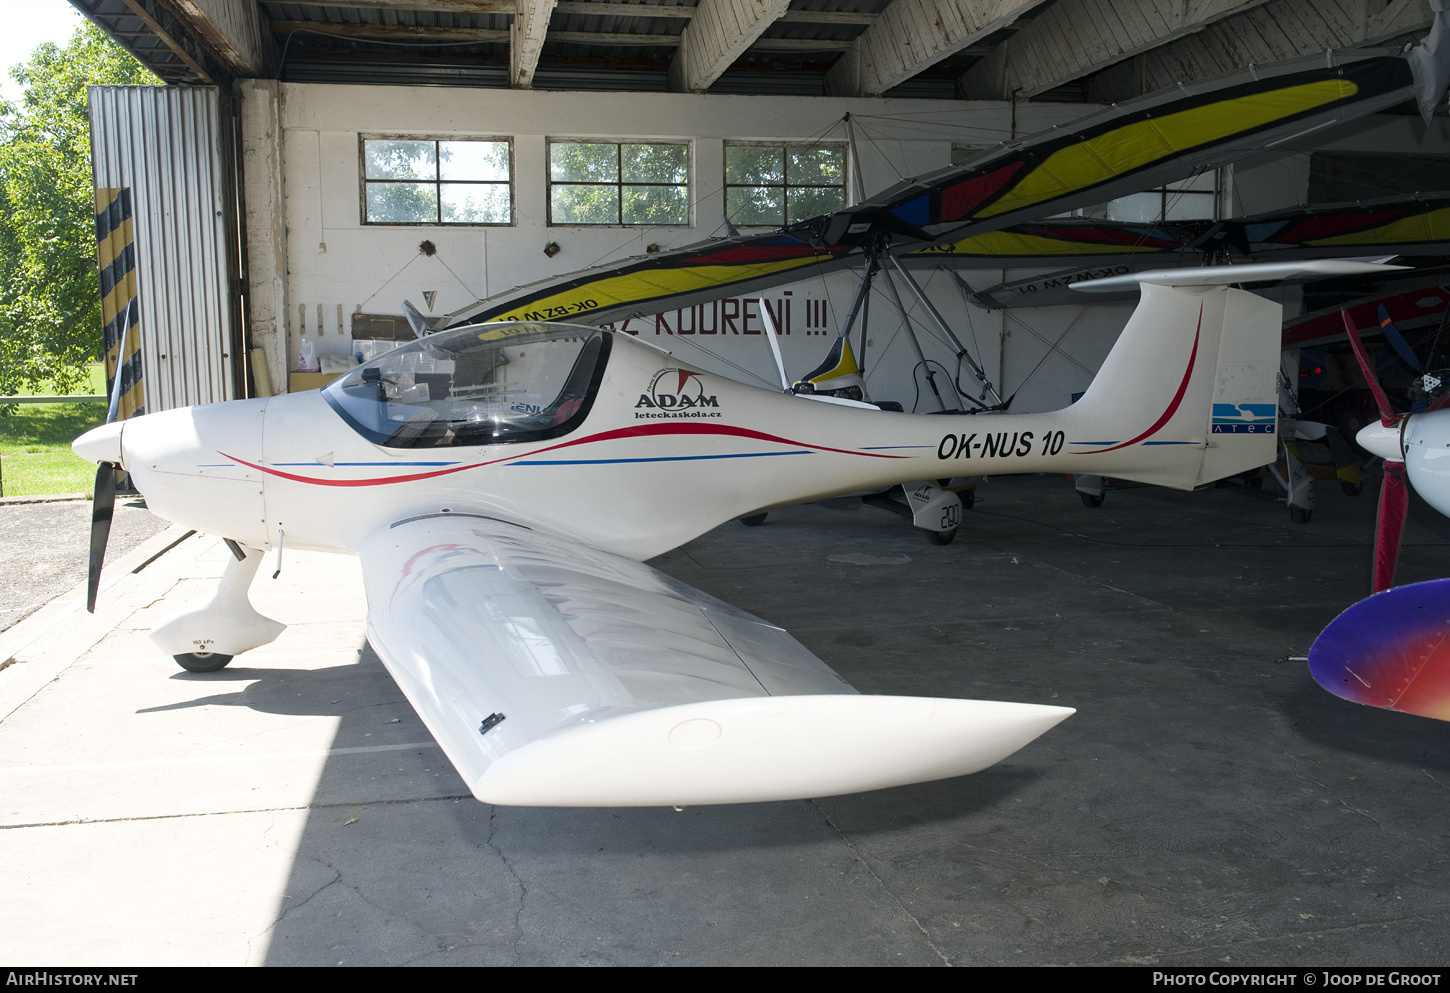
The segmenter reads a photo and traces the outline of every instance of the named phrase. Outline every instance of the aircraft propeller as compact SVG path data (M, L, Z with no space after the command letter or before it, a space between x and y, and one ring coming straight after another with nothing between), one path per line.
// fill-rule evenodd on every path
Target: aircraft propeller
M112 522L117 485L116 476L121 466L110 462L101 462L98 466L94 489L88 570L87 601L87 611L94 613L101 571Z
M88 568L87 599L87 611L94 613L101 571L112 522L119 475L123 470L120 464L120 428L112 432L105 432L103 443L115 442L104 454L114 457L99 460L94 484ZM122 366L118 360L113 380L105 424L112 425L117 419L122 388ZM123 331L130 328L135 304L134 298L128 306Z
M1371 593L1378 593L1392 586L1408 505L1408 489L1403 444L1404 416L1393 411L1347 309L1340 311L1354 353L1376 402L1380 415L1379 423L1366 426L1355 437L1361 446L1385 460L1384 478L1378 505Z

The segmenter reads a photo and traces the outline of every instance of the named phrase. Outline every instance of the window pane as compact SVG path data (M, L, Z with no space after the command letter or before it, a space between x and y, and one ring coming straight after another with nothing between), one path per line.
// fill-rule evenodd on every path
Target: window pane
M788 166L786 178L790 185L830 186L842 184L844 156L842 148L816 146L788 148Z
M682 225L688 223L688 203L687 188L679 186L625 186L623 190L623 224L657 224Z
M1214 214L1214 204L1215 198L1213 194L1170 192L1166 194L1165 220L1211 219Z
M437 187L431 183L368 183L366 191L367 211L367 221L390 223L436 223L438 219L437 208Z
M975 147L952 145L950 152L950 161L952 165L957 165L981 153L984 149Z
M553 185L551 189L551 222L555 224L571 223L580 224L619 224L618 186L587 186Z
M1189 190L1213 192L1216 178L1213 170L1188 179L1169 183L1164 188L1170 191Z
M1162 193L1152 192L1135 194L1113 200L1106 205L1107 220L1131 222L1154 222L1160 219L1163 203Z
M787 192L787 224L839 210L844 206L841 188L790 188Z
M622 148L623 172L623 182L685 184L688 179L688 163L687 146L680 144L624 144Z
M509 144L504 142L459 141L455 142L444 141L439 143L439 156L440 178L446 180L498 181L506 183L509 179Z
M726 190L726 212L732 223L744 226L779 226L784 223L784 190L780 187L731 187Z
M550 147L550 170L551 180L569 182L617 182L619 146L615 144L589 143L552 143Z
M778 185L784 182L783 149L775 147L737 146L726 146L726 183L757 186L768 185Z
M509 188L507 184L448 184L441 184L441 197L442 219L445 223L508 223L510 219L510 205Z
M436 179L437 173L436 158L436 145L435 141L389 140L368 139L364 144L366 170L365 174L367 179Z

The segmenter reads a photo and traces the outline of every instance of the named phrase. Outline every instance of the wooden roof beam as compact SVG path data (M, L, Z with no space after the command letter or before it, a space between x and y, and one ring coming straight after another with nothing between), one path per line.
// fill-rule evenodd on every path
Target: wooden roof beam
M516 0L304 0L310 6L363 8L372 9L385 9L441 13L514 14L517 6Z
M463 28L388 24L355 24L303 21L273 21L271 28L276 33L285 35L291 33L310 34L349 39L433 43L456 42L460 44L479 43L507 43L510 39L510 31L506 29Z
M244 77L266 75L269 67L275 63L277 55L266 27L266 18L256 3L249 0L169 0L175 13L233 74Z
M640 3L608 3L585 0L559 0L555 8L555 13L575 15L650 18L692 19L698 9L694 6L669 6ZM776 20L785 23L804 23L826 25L868 26L880 16L872 12L788 10Z
M1089 80L1088 97L1097 102L1119 101L1179 83L1255 64L1320 53L1328 49L1378 45L1403 36L1421 36L1434 21L1428 0L1349 0L1343 3L1323 3L1312 0L1271 0L1235 16L1223 19L1201 31L1113 65Z
M531 89L534 75L545 40L556 0L517 0L517 10L510 28L510 84L512 88Z
M695 9L696 13L682 35L681 43L669 70L670 90L678 92L704 92L757 40L766 29L786 12L790 0L703 0Z
M1032 20L959 78L959 89L965 98L1003 100L1016 96L1031 97L1197 31L1222 18L1259 6L1267 0L1062 0Z
M828 72L826 83L827 92L835 95L877 96L949 56L972 45L988 35L1012 23L1045 0L894 0L860 36Z

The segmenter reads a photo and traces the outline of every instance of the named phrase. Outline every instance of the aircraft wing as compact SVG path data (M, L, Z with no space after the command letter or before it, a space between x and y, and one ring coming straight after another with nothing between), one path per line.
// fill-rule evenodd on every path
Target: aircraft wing
M698 302L784 284L861 261L863 253L887 242L895 255L940 255L936 261L964 265L989 256L1049 265L1052 257L1078 259L1093 246L1083 243L1084 232L1030 229L991 234L1176 180L1273 148L1302 142L1332 126L1426 95L1433 103L1443 91L1450 51L1420 49L1402 53L1343 51L1248 68L1154 93L1090 113L1079 120L988 149L962 163L903 181L855 205L770 232L701 243L550 278L475 302L435 321L438 328L495 320L562 320L594 324L693 305ZM1153 232L1127 235L1095 229L1085 239L1116 241L1116 252L1175 250L1172 238ZM1383 239L1397 240L1399 231L1384 230Z
M368 639L477 798L491 803L562 806L636 806L751 802L837 794L956 776L979 770L1007 756L1073 712L1067 708L985 701L860 695L785 631L643 565L511 523L471 514L445 513L403 520L370 537L359 550L368 596Z

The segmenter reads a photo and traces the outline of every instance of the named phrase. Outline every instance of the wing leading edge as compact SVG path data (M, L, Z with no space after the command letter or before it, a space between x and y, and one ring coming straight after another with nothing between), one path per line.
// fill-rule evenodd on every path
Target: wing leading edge
M1073 712L1067 708L985 701L861 695L783 630L641 564L500 521L462 514L440 514L400 522L370 538L360 550L368 598L368 633L375 649L478 800L504 804L566 806L692 805L789 799L853 792L956 776L980 770L1012 753Z

